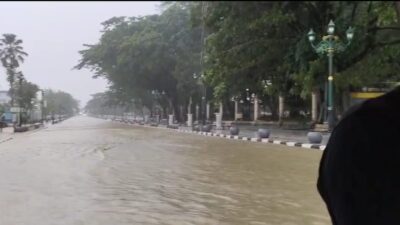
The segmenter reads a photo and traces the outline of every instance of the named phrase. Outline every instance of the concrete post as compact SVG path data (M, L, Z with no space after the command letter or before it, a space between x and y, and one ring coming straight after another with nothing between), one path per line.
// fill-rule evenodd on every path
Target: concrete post
M169 115L168 116L168 125L173 125L173 120L174 116L175 115L171 114Z
M314 90L312 93L312 120L313 122L317 121L318 111L317 111L318 109L318 105L317 107L318 101L317 103L318 99L318 96L316 92Z
M283 117L284 113L284 97L280 95L279 98L279 114L278 112L279 116L280 121Z
M259 97L255 96L254 101L254 121L257 121L259 117L259 105L258 98Z
M187 124L188 127L192 127L193 123L193 114L187 114L188 117Z
M149 119L149 115L145 115L144 118L144 122L147 123L148 123Z
M217 130L221 130L222 128L222 117L221 113L215 113L216 119L216 128Z
M221 120L222 122L223 116L223 104L224 103L220 102L219 107L219 115L220 113Z
M238 120L238 102L236 99L234 102L234 117L235 121Z
M211 103L207 102L206 107L206 120L209 120L210 118L210 104Z
M188 114L191 114L191 107L192 103L192 99L190 96L188 107L188 112L187 110Z

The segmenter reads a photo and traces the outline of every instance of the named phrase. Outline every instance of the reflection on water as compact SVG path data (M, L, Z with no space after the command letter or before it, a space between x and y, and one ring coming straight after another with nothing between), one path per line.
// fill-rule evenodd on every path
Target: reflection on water
M82 117L76 117L42 131L32 134L22 135L9 142L0 144L0 170L2 174L0 181L0 224L167 224L175 225L204 224L224 224L245 225L277 224L294 225L329 224L327 212L315 188L318 162L322 152L311 150L294 149L283 146L252 143L208 137L203 137L150 128L131 127L95 119Z

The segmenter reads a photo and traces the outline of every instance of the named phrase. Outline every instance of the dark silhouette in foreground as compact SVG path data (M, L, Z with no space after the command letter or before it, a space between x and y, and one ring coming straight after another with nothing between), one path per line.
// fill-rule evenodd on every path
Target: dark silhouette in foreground
M400 225L400 87L396 89L380 97L368 100L348 112L333 131L322 157L319 170L318 189L325 202L334 225Z

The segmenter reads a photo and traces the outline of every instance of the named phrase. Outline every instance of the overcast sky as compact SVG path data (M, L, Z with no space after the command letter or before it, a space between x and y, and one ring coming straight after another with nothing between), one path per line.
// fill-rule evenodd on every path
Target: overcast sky
M13 33L23 40L23 48L29 55L21 68L27 80L37 84L42 88L50 88L65 91L71 94L77 99L81 101L82 108L90 98L92 94L106 90L107 82L102 79L92 79L92 73L88 70L72 70L80 58L78 51L84 48L82 44L95 44L99 39L102 22L114 16L135 16L159 13L158 6L161 2L113 2L0 2L0 34ZM7 90L8 86L4 69L0 67L0 90Z

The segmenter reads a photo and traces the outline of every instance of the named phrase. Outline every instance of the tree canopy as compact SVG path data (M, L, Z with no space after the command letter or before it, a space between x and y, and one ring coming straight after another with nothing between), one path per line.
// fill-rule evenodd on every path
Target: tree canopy
M308 107L306 101L313 91L323 91L327 77L327 56L315 54L307 38L308 31L312 28L318 35L318 42L326 32L327 24L331 19L335 21L336 34L342 41L346 42L345 30L350 26L355 28L354 38L345 52L335 55L334 59L335 71L335 94L340 95L350 90L399 80L399 63L397 59L400 53L400 7L398 2L367 2L313 1L291 2L287 1L263 2L252 1L240 2L215 2L164 2L161 14L142 17L114 17L102 23L103 27L102 36L97 44L85 45L86 49L79 51L82 57L76 69L88 68L94 72L94 77L105 77L110 83L110 91L118 93L127 104L133 100L150 109L154 102L178 116L178 106L188 104L190 98L199 103L202 92L193 74L204 75L203 83L209 88L207 99L228 102L233 97L245 98L246 89L260 97L275 113L278 96L286 97L289 108ZM153 98L154 91L165 92L164 98ZM337 98L337 104L341 104L341 98Z
M45 115L65 115L72 116L79 112L79 101L73 98L74 97L70 94L62 91L55 91L51 89L48 89L44 90L44 100L46 101L47 105L44 109L45 109Z

